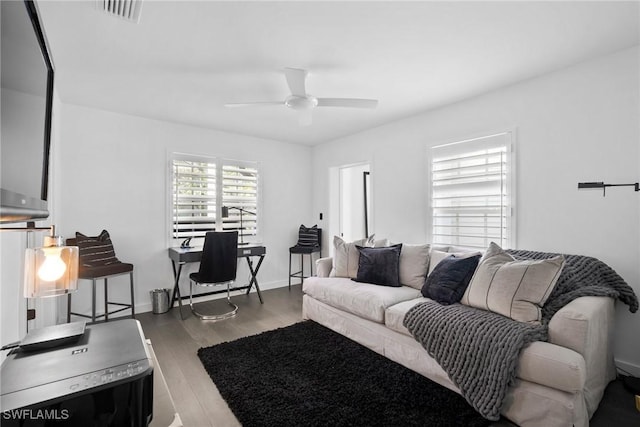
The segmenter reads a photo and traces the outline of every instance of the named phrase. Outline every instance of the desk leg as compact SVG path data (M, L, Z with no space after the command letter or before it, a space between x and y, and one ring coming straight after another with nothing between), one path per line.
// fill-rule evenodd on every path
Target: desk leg
M249 294L251 287L255 284L256 289L261 305L263 301L257 279L257 274L264 259L264 255L261 255L255 269L253 269L253 263L250 257L246 257L249 268L251 274L251 278L248 286L246 294Z
M176 262L172 260L172 265L174 277L174 288L172 293L172 297L170 307L172 309L177 298L180 306L180 310L182 311L182 301L180 293L179 285L179 281L181 273L182 268L185 263L178 263L178 268L176 271Z

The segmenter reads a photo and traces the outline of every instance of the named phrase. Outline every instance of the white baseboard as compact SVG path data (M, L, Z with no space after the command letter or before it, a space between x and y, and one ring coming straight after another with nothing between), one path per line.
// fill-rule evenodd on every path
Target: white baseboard
M640 377L640 366L629 362L623 361L619 359L614 359L615 366L624 374L631 375L635 377Z
M287 281L272 281L274 282L260 283L260 287L261 291L289 286ZM135 304L136 315L139 313L152 312L152 303L149 298L147 302ZM226 293L222 293L218 294L199 297L194 297L195 302L201 302L223 298L226 298ZM111 318L126 317L130 317L130 312L127 310L119 313L109 317ZM58 315L58 323L66 323L66 310L63 316ZM237 291L231 290L231 297L238 295ZM90 310L88 310L81 314L91 315ZM250 293L256 293L255 288L252 288ZM72 321L79 320L72 317ZM243 288L242 293L247 292ZM90 319L86 319L85 320L90 321Z

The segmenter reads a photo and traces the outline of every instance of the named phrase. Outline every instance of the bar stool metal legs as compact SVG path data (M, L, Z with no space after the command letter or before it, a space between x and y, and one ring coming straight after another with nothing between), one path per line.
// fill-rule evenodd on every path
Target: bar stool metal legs
M289 291L291 288L291 278L298 278L301 280L299 284L303 284L305 278L310 277L314 275L313 266L314 261L313 260L313 252L307 253L300 253L300 271L292 273L291 271L292 263L292 252L290 252L289 261L289 277L288 281ZM310 263L310 275L305 277L304 272L304 255L309 255Z
M87 279L92 281L92 293L91 298L92 304L90 316L85 314L77 313L71 311L72 295L70 294L67 295L67 322L71 322L71 315L82 316L80 317L90 318L92 322L96 322L97 319L104 317L105 321L109 321L109 316L122 311L130 309L132 318L135 318L135 291L134 286L133 271L129 272L130 286L130 303L125 303L109 301L108 290L109 283L108 280L111 276L99 277ZM99 315L96 312L97 303L96 299L97 291L97 281L100 279L104 279L104 313ZM109 311L109 305L117 305L123 307L115 310Z

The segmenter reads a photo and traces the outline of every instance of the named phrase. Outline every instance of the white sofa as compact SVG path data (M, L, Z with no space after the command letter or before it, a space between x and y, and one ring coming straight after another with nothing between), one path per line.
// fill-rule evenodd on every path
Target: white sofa
M503 416L520 426L572 426L586 427L597 407L609 382L616 377L611 350L611 334L614 322L614 299L606 297L581 297L571 302L555 314L549 325L549 341L533 343L524 349L520 357L516 384L508 391L502 411ZM316 262L318 276L305 279L303 286L303 317L317 322L454 391L459 392L446 373L413 337L403 325L404 314L414 305L425 300L419 290L407 286L391 287L355 282L348 278L329 277L332 266L332 258L322 258Z

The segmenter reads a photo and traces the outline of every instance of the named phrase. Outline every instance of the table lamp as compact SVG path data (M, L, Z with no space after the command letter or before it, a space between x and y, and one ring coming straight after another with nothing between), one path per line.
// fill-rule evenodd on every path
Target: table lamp
M55 235L54 227L51 227L51 236L45 236L43 247L37 248L27 248L25 252L24 285L24 298L30 298L51 297L68 294L77 290L79 249L75 246L63 246L62 237Z
M243 208L231 206L228 207L223 205L222 210L222 217L226 219L229 215L229 209L237 209L240 213L240 231L239 233L240 237L240 241L237 245L244 245L248 244L243 241L243 234L244 229L243 224L243 213L247 213L256 216L256 213L251 211L246 210Z

